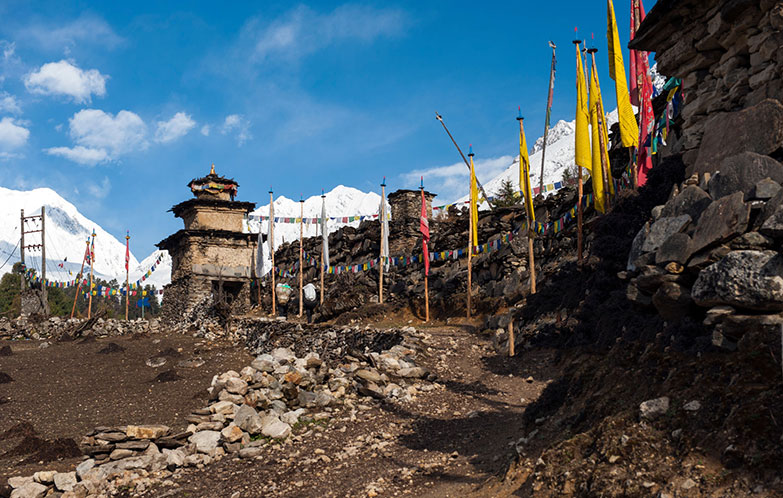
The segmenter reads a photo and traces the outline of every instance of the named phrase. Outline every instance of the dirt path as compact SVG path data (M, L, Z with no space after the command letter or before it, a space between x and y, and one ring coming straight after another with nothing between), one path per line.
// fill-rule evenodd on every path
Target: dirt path
M223 344L213 344L181 334L160 334L153 336L131 336L56 342L42 349L42 341L3 341L0 345L10 347L11 355L0 357L0 371L12 379L0 384L0 486L5 482L5 477L30 474L41 469L70 470L82 455L77 446L82 436L97 426L154 423L160 423L183 428L188 424L183 419L190 411L203 405L206 399L206 388L215 372L244 367L251 358L243 349ZM166 360L162 366L151 367L145 362L155 356Z
M370 402L339 413L326 423L300 428L296 436L281 444L268 444L257 458L241 460L230 456L203 468L184 469L149 491L147 496L215 496L220 497L261 496L300 497L401 495L437 497L479 495L478 486L495 477L508 465L514 439L522 425L521 416L527 404L538 396L550 378L551 352L540 352L511 359L495 353L488 341L465 328L450 327L426 329L431 335L423 364L438 374L439 381L428 385L409 403Z

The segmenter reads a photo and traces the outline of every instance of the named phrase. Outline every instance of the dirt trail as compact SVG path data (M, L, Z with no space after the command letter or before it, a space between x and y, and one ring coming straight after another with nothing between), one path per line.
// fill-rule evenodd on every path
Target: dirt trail
M225 497L256 496L299 497L401 495L443 497L481 494L478 488L489 480L496 479L509 464L514 439L518 436L525 406L538 397L551 377L551 352L539 351L511 359L494 351L486 338L476 335L472 327L442 327L423 330L432 335L422 363L438 375L439 380L427 391L419 393L413 401L399 404L367 402L356 407L355 413L345 410L325 424L299 428L297 436L282 444L268 444L260 456L247 460L229 457L200 469L186 468L149 491L147 496L208 496Z

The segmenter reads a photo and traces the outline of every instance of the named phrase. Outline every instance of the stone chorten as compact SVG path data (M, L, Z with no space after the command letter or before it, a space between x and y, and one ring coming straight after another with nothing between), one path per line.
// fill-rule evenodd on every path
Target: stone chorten
M239 185L235 180L216 175L213 163L210 173L205 177L192 180L188 185L194 197L170 208L175 216L183 219L185 227L158 243L157 247L168 251L172 259L171 283L166 286L163 301L163 312L168 318L175 319L188 316L198 304L207 301L211 295L213 302L223 301L235 310L248 309L250 304L250 282L254 276L257 236L244 231L247 216L255 207L255 203L234 201Z

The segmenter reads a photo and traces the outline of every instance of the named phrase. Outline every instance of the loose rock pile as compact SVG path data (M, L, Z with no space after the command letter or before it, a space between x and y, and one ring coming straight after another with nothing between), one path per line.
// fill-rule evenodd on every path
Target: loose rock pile
M158 319L144 320L140 319L130 320L94 318L88 320L79 318L69 319L54 317L42 320L24 315L17 318L9 319L5 317L0 317L0 339L12 339L17 340L30 339L35 340L76 338L86 336L118 336L131 334L156 333L160 330L160 323Z
M297 356L290 348L277 347L258 355L254 361L239 372L229 371L214 377L209 388L210 404L186 416L187 430L177 432L164 425L97 427L82 439L80 446L87 457L72 473L39 472L32 476L9 479L13 498L63 493L63 498L92 496L116 490L118 486L130 486L141 492L154 481L168 476L181 467L206 465L227 455L249 458L258 457L271 440L285 440L300 428L327 420L346 410L352 420L357 411L373 399L394 403L410 402L419 392L433 389L433 384L422 384L421 379L433 379L428 370L415 364L420 349L417 345L424 336L409 328L403 331L364 333L353 328L340 331L350 339L338 339L336 330L324 334L325 341L316 341L322 331L298 332L297 350L303 350L306 344L319 344L329 361L325 361L316 351ZM285 334L267 337L266 343L274 346ZM270 322L291 331L295 325ZM364 342L358 339L361 334L368 337Z
M628 261L630 282L627 289L627 298L640 306L653 306L665 320L677 320L689 315L700 315L707 308L704 324L714 326L713 345L733 350L746 332L755 332L746 338L750 342L755 333L776 331L783 320L779 314L783 309L783 256L778 252L783 235L783 165L769 157L750 152L746 152L723 160L719 173L712 175L693 176L673 192L667 204L653 209L653 218L636 236Z

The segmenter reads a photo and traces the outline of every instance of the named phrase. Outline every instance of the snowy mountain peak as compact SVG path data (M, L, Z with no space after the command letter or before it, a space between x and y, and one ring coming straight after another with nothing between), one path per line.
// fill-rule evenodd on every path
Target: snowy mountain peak
M0 253L10 258L8 263L0 270L0 274L10 271L13 263L21 260L18 245L20 238L20 215L23 208L26 216L39 215L42 206L46 206L46 221L45 225L47 260L47 278L51 280L64 281L73 280L80 269L86 246L86 242L94 229L96 234L95 243L95 272L103 278L113 278L124 273L125 257L125 246L96 223L83 216L76 207L50 188L39 188L27 191L20 191L0 187L0 198L4 199L0 207ZM24 252L27 266L41 270L41 252L35 249L29 249ZM25 234L25 245L41 244L40 232ZM40 220L31 220L26 223L26 231L40 229ZM131 253L130 266L139 265L136 259Z

